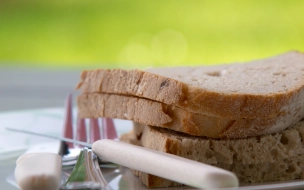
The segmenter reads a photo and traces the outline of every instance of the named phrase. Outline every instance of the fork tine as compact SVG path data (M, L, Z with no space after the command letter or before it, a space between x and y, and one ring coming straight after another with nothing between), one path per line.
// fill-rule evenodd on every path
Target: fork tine
M73 125L72 120L73 122L72 109L72 95L73 94L69 93L66 100L65 105L65 116L64 120L63 135L66 139L67 138L73 139ZM69 148L73 148L74 147L73 143L65 143L67 144Z
M96 141L101 139L100 128L98 120L99 121L97 118L90 118L90 136L89 143L94 143Z
M84 119L77 117L77 124L76 139L77 140L84 142L87 142L87 135L85 121ZM81 147L82 147L84 146L78 145L76 146Z
M103 118L99 118L99 121L101 125L100 124L101 135L101 139L106 139L105 135L105 131L104 127L105 129L104 125Z
M117 140L118 138L117 134L113 120L114 119L108 118L103 118L102 120L104 128L104 138L108 139L112 139Z

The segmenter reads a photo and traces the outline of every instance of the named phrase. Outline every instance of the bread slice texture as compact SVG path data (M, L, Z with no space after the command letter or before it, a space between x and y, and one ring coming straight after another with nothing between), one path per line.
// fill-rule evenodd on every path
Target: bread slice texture
M248 62L241 64L232 64L216 66L179 67L165 68L157 68L144 70L102 69L86 71L82 72L81 78L78 88L81 88L83 93L102 92L129 95L141 97L180 107L192 112L210 116L214 116L224 118L268 118L289 113L294 113L304 105L304 54L296 51L292 51L286 53L265 59Z
M278 132L292 125L300 120L304 115L304 107L303 107L295 113L288 113L271 118L262 118L250 119L242 118L234 120L227 118L222 118L193 113L179 107L174 106L146 99L136 97L113 94L95 93L88 94L81 94L78 98L78 113L81 118L95 118L104 117L124 119L129 120L148 125L162 127L188 134L195 136L203 136L215 138L245 138L251 136L256 136Z
M156 127L145 127L141 139L134 138L140 141L142 146L148 148L176 155L201 162L213 165L234 172L242 183L255 182L280 181L298 179L304 179L304 149L303 145L304 133L304 121L302 121L292 127L276 134L261 136L263 137L253 137L245 139L223 140L217 140L209 138L205 138L195 137ZM133 171L142 181L147 187L162 187L177 186L181 184L167 180L162 178L138 171ZM136 128L134 132L124 135L126 139L133 138L136 133Z
M247 165L251 164L268 163L275 163L282 159L286 159L292 157L304 154L304 149L302 141L304 138L304 122L302 121L296 126L278 133L270 135L266 135L259 137L254 137L242 139L233 139L221 140L209 138L195 137L188 135L157 127L145 127L141 140L142 146L152 149L177 155L201 162L211 164L223 163L224 164L234 164L239 163Z

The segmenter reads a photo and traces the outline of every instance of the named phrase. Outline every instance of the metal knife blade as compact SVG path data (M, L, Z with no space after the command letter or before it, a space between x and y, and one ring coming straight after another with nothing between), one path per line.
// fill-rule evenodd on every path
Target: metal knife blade
M87 147L92 148L92 144L76 140L68 138L61 137L55 136L39 133L34 132L26 130L14 128L8 127L7 127L4 129L11 131L17 132L24 133L32 135L44 137L49 138L60 140L66 142L68 142L80 145Z

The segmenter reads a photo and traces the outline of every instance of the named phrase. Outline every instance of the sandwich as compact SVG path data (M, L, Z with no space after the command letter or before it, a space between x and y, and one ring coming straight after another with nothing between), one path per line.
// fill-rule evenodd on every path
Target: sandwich
M265 59L248 62L215 66L180 67L166 68L155 68L144 70L102 69L83 71L78 87L83 92L78 97L78 109L80 117L87 118L107 117L131 120L135 122L136 126L130 134L123 136L122 140L148 148L173 154L233 171L239 178L240 182L261 182L304 178L303 166L304 152L302 140L304 136L303 120L304 114L304 53L293 51ZM180 185L139 171L134 171L148 187L164 187Z

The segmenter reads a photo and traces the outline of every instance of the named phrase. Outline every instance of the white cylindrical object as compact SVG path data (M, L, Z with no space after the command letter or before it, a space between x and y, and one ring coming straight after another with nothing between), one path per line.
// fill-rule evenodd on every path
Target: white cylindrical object
M151 174L197 188L213 188L236 187L239 185L238 179L234 173L212 166L187 159L177 156L153 150L117 141L106 139L100 140L93 143L92 149L95 154L102 159L133 169Z
M60 185L61 179L62 170L61 165L62 165L62 161L61 157L57 154L53 153L27 153L22 155L17 159L16 163L15 176L18 186L23 190L58 190Z

